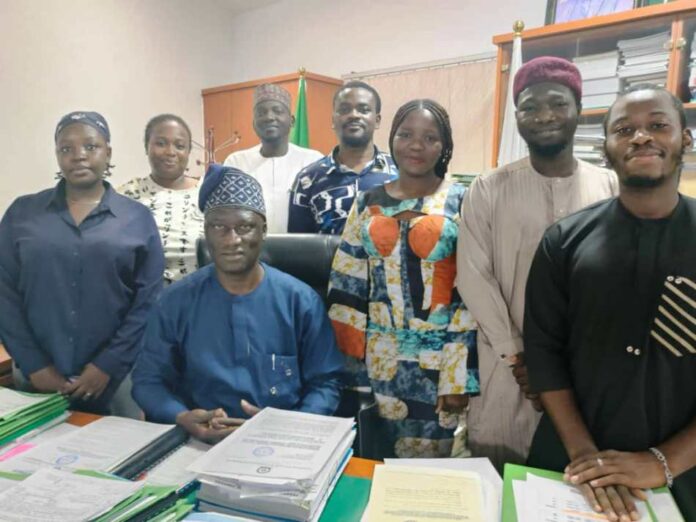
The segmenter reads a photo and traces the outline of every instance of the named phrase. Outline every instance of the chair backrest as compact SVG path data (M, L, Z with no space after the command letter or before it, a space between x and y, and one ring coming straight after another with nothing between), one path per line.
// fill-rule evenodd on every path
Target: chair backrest
M265 239L261 255L261 260L269 265L293 276L311 286L325 301L327 293L329 280L333 258L340 242L340 236L316 234L269 234ZM200 239L197 246L197 258L199 266L205 266L212 261L205 239Z

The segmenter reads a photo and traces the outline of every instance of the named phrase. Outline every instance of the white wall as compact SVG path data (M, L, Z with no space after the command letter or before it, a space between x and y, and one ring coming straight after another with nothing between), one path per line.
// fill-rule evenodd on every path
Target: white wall
M96 110L105 115L112 129L114 185L149 172L142 142L144 126L149 117L161 112L176 112L190 124L196 141L203 141L202 88L291 72L302 66L311 71L338 77L347 73L494 51L491 35L510 31L513 21L520 18L530 27L542 25L546 2L542 0L283 0L237 15L240 1L215 0L0 0L0 214L15 197L51 186L56 168L52 133L59 117L73 109ZM201 151L192 153L192 170L199 172L193 160L202 158Z
M186 0L0 0L0 154L2 169L0 173L0 214L16 196L52 186L56 168L52 133L59 118L72 110L96 110L106 117L112 131L114 173L113 182L117 185L133 177L147 175L149 168L142 144L144 127L149 118L161 112L174 112L183 117L192 128L195 140L202 142L203 134L201 88L229 81L228 65L234 60L229 34L229 12L215 1L195 2ZM203 159L200 151L191 157Z
M295 71L302 66L313 72L338 77L344 74L496 51L491 39L494 34L511 32L515 20L522 19L528 28L544 25L546 0L282 0L277 3L236 16L230 26L230 37L238 59L231 64L231 74L236 82Z

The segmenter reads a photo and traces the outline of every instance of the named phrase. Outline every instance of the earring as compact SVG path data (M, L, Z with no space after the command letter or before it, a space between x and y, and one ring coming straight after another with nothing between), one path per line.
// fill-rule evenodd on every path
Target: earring
M54 178L56 180L60 180L64 178L62 171L59 171L55 173Z

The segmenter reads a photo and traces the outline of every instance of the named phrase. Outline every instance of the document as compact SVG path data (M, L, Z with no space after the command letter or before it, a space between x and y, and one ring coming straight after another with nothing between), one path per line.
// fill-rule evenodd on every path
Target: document
M41 403L52 396L49 394L37 394L31 395L0 387L0 419L3 419L28 407Z
M0 471L8 471L22 473L32 473L41 468L50 467L66 470L84 469L100 471L109 471L137 451L175 427L118 417L104 417L75 431L49 441L6 461L0 463Z
M45 522L86 521L106 512L142 487L142 483L118 480L103 479L74 474L45 467L11 488L0 493L0 506L2 506L2 521L7 522Z
M187 469L199 474L226 477L273 485L298 483L301 487L310 485L329 460L339 445L351 433L354 421L350 418L331 417L269 408L264 408L260 413L206 453L206 454Z
M513 489L517 510L517 522L595 522L609 520L606 516L593 510L576 487L565 483L528 473L525 481L513 480ZM647 508L644 502L636 501L636 507L643 521L650 521Z
M368 507L368 517L369 521L390 522L484 522L483 507L483 494L480 480L477 474L469 472L428 468L393 466L376 466Z
M186 468L208 451L212 446L197 440L191 440L179 448L146 473L145 479L146 483L151 485L168 486L182 486L194 480L196 477L195 473L187 470Z
M400 466L423 467L443 469L449 469L472 472L478 474L481 479L484 501L484 512L489 520L500 520L501 507L503 491L503 481L488 458L471 458L439 458L435 459L423 458L405 459L391 458L385 459L385 464L391 466Z

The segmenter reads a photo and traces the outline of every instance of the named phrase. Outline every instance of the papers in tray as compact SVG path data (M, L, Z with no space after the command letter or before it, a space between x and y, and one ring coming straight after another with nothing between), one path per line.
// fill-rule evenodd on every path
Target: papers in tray
M347 419L266 408L187 468L196 473L202 485L198 496L203 510L241 515L260 520L271 518L302 521L317 519L334 485L352 452L351 447L354 438L353 419Z
M0 463L0 471L9 471L23 473L31 473L45 467L51 467L66 470L86 469L109 472L117 468L134 454L155 441L175 428L171 425L164 425L118 417L104 417L66 435L48 441L15 457Z

